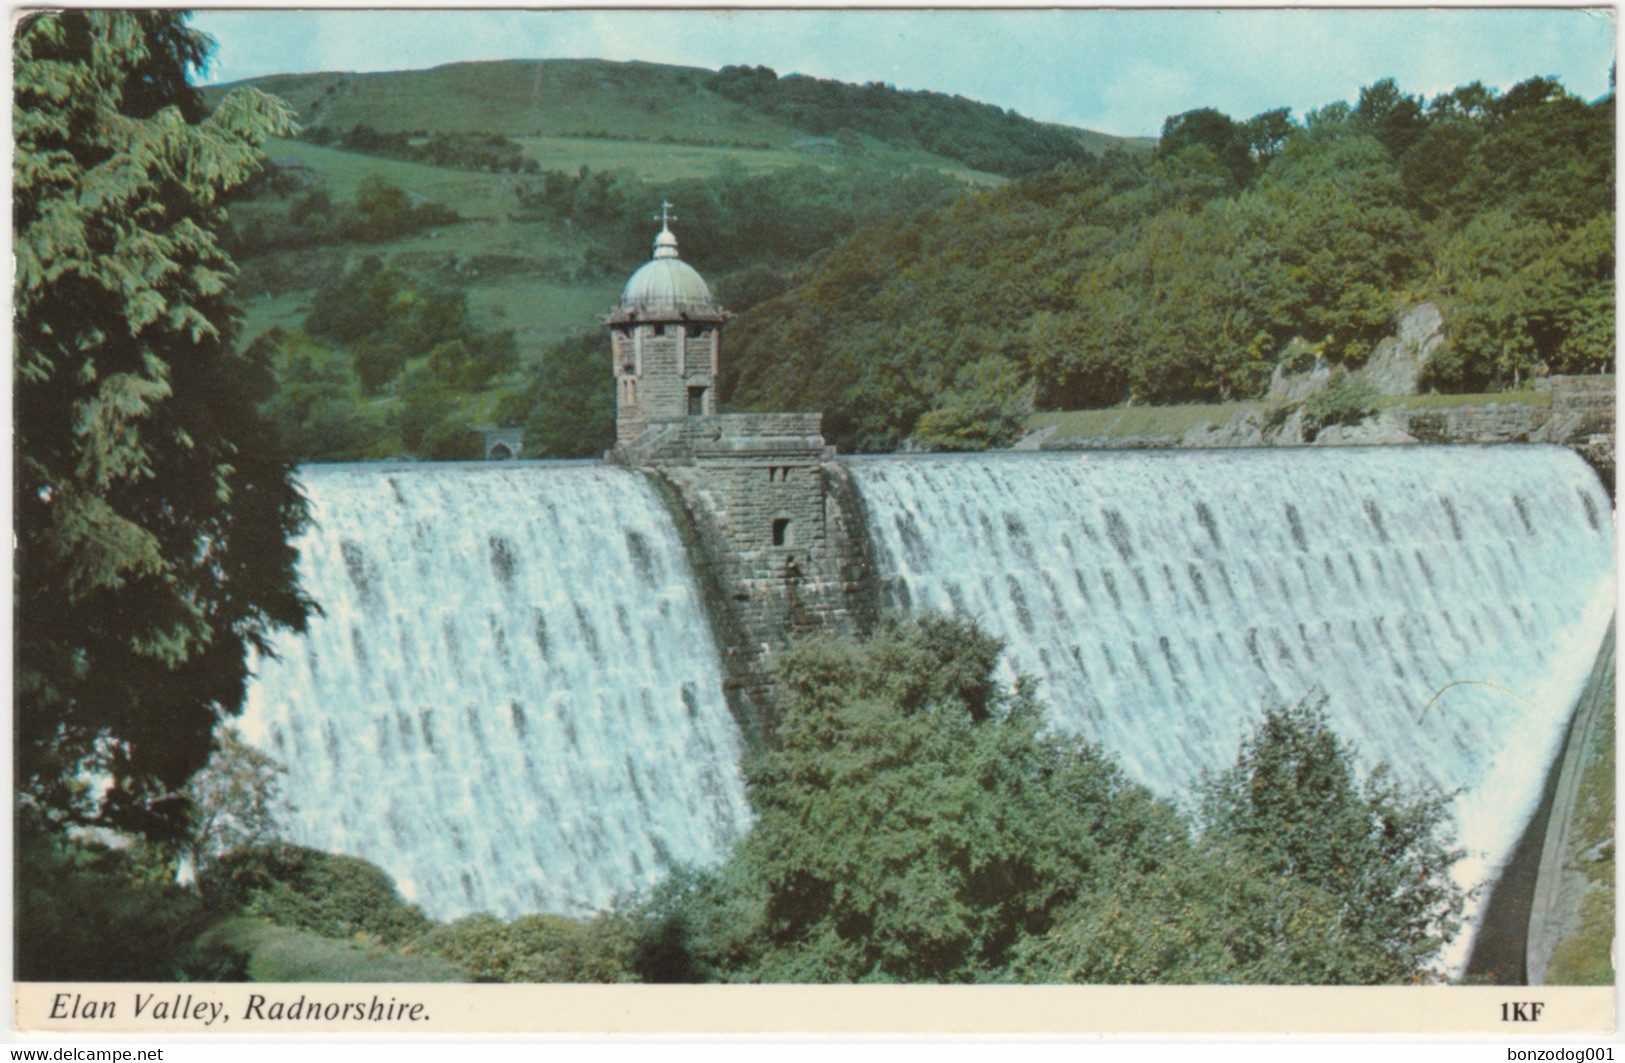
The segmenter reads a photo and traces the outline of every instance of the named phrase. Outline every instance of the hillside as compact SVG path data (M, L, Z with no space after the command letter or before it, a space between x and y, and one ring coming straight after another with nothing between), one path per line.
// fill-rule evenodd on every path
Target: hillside
M452 64L426 70L373 73L325 73L268 76L243 82L284 98L298 110L302 125L340 130L363 124L385 131L456 132L475 131L525 137L613 136L618 139L655 141L668 136L687 142L727 146L786 147L807 135L704 90L704 83L714 72L705 69L595 60L507 61ZM211 100L232 88L235 84L205 90Z
M1149 142L1031 120L988 105L938 93L904 92L877 85L860 86L790 75L780 78L764 68L727 68L720 73L701 68L599 60L511 60L452 64L426 70L360 74L334 73L273 75L205 89L210 104L241 83L287 99L305 127L337 132L364 125L386 133L495 133L531 146L547 138L588 138L765 150L793 150L802 158L824 153L826 137L838 139L837 152L871 154L932 155L949 168L972 170L978 168L952 152L933 151L921 141L974 124L983 154L991 141L999 151L1040 146L1037 159L1016 164L1024 172L1059 162L1073 144L1081 154L1099 153L1114 147L1145 151Z
M967 165L966 158L1007 162L1021 170L1082 156L1116 142L1087 131L1048 126L959 98L785 78L802 93L800 124L723 94L728 77L705 69L587 60L464 63L416 72L280 74L247 83L288 100L304 125L299 139L270 142L266 175L231 207L231 249L241 269L244 338L270 366L280 385L266 405L301 460L474 456L473 423L523 424L529 457L599 454L611 433L612 404L595 316L613 301L623 280L648 255L652 213L664 198L677 204L682 249L729 307L739 312L794 285L815 259L859 229L942 207L974 189L998 187L1007 176ZM885 104L886 123L854 111L836 127L825 104L854 92ZM206 88L211 106L236 85Z
M1595 372L1612 364L1614 328L1614 99L1585 102L1548 79L1534 79L1499 95L1476 83L1426 101L1384 81L1296 121L1280 110L1240 122L1208 108L1169 119L1154 155L1108 155L1092 165L1058 169L962 199L936 213L856 233L793 289L747 313L733 328L723 397L739 409L823 409L827 437L847 451L919 446L968 450L1011 441L1028 412L1263 399L1277 365L1297 372L1321 365L1335 375L1358 368L1408 307L1431 300L1443 314L1445 342L1430 358L1421 386L1444 393L1509 390L1539 374Z

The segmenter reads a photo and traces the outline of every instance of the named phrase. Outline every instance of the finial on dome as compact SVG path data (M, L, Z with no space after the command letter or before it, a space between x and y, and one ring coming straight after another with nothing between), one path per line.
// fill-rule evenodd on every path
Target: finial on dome
M670 221L677 220L677 216L671 212L673 205L668 201L663 200L661 213L654 217L662 222L662 229L655 239L653 257L658 259L663 258L678 258L676 238L670 231L669 226Z

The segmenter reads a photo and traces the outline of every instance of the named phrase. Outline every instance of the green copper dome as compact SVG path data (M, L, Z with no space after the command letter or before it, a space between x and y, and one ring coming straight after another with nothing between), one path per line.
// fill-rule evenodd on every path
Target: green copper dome
M622 293L621 307L641 306L650 307L700 308L712 306L712 298L707 285L698 272L678 258L676 238L665 225L656 237L652 259L637 270L628 281Z

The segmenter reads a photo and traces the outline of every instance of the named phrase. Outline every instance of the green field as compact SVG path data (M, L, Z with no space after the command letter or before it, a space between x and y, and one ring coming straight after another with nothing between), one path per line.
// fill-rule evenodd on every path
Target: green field
M335 200L352 199L358 186L368 177L373 175L423 198L449 206L466 218L503 218L514 209L513 187L516 177L454 169L342 151L289 139L273 139L265 146L265 153L278 164L295 161L308 169Z
M708 177L730 167L750 174L810 165L831 169L856 166L883 169L929 168L977 186L996 186L1007 182L1007 178L970 169L929 153L904 151L877 144L866 145L858 155L817 155L786 147L756 148L595 137L512 137L543 170L577 171L584 166L596 171L612 170L633 172L647 181L678 180Z

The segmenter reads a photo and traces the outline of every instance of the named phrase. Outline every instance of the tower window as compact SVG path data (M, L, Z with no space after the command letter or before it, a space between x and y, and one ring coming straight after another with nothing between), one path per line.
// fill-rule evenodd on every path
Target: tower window
M665 326L662 324L657 324L652 327L652 335L658 337L665 335Z
M703 416L705 412L705 397L708 389L703 386L690 386L687 391L688 407L688 415L693 416Z
M775 518L772 523L772 546L784 546L788 544L789 538L790 518Z

